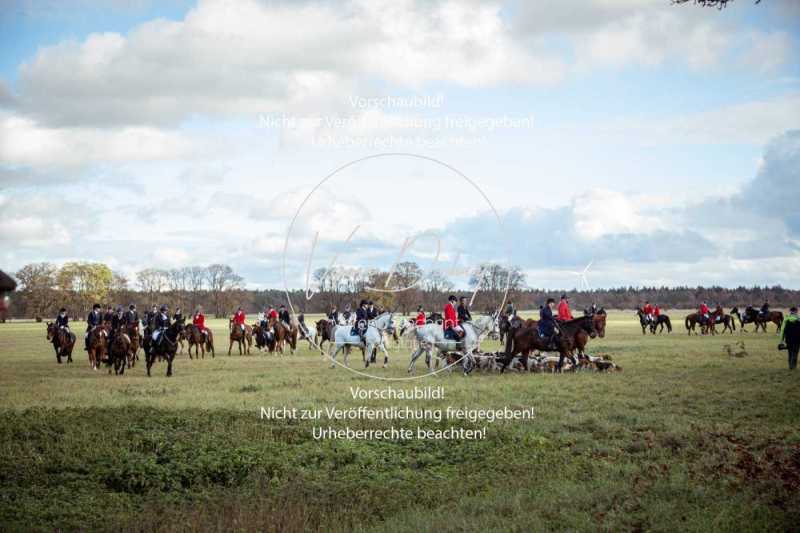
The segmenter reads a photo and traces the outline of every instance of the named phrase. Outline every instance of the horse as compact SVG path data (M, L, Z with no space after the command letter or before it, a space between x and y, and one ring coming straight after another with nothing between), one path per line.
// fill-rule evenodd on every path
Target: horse
M62 364L62 357L66 357L68 363L72 363L72 353L76 339L75 334L63 328L58 327L55 323L47 322L47 332L46 336L47 340L51 342L54 348L58 364Z
M333 331L336 326L333 321L326 319L322 319L316 322L316 329L318 336L318 343L315 337L315 342L324 355L323 346L324 342L329 341L329 349L334 340Z
M700 324L701 334L705 335L711 330L713 333L713 321L710 317L704 324L699 313L695 312L696 313L691 313L685 317L685 326L687 330L687 334L690 335L693 333L697 334L695 328L697 324Z
M126 366L129 363L131 350L131 340L128 335L120 329L115 335L110 347L108 363L108 370L110 375L113 366L115 374L120 375L124 374Z
M528 357L533 350L544 351L551 350L547 339L542 338L539 334L537 321L529 320L510 331L506 344L505 358L502 364L502 372L509 365L517 354L521 354L521 362L524 367L528 368ZM555 337L555 347L560 356L556 369L560 371L563 366L564 359L569 358L576 367L577 363L572 354L579 343L578 339L580 330L585 331L591 338L597 335L594 325L594 316L585 316L559 323L560 334Z
M344 364L348 367L350 349L354 346L361 347L371 357L365 357L365 367L369 366L370 362L375 362L375 355L372 348L378 347L384 352L384 362L383 367L386 368L388 364L388 353L384 344L383 336L382 332L388 328L392 319L392 313L385 312L369 322L367 329L364 336L366 342L362 342L360 335L352 334L350 325L344 326L336 326L333 332L333 343L330 348L331 368L334 368L336 364L336 356L340 351L344 350Z
M459 340L445 338L442 326L437 323L431 323L424 326L416 326L415 331L419 347L412 353L407 373L413 374L416 361L424 351L426 355L426 365L430 370L431 350L436 347L438 358L445 358L451 354L458 354L462 365L462 369L465 375L469 374L475 367L474 352L479 349L482 337L495 330L497 324L495 315L481 316L472 321L461 323L465 335Z
M509 317L506 313L501 313L498 317L498 326L499 340L502 345L506 337L511 328L511 321Z
M783 325L784 316L781 311L769 311L766 315L763 320L763 327L766 332L766 325L769 321L773 323L777 326L776 332L780 334L782 323Z
M213 342L213 335L211 330L207 329L205 334L201 331L199 327L193 324L189 324L185 326L183 331L187 341L188 347L188 353L191 360L192 356L192 348L195 347L195 358L204 358L206 351L209 351L214 358L215 356Z
M244 323L244 330L230 320L229 323L230 336L229 337L230 341L228 355L231 355L232 346L234 342L238 343L240 355L242 355L242 345L244 344L244 354L250 354L250 348L252 345L252 328Z
M268 349L272 352L269 341L274 337L274 334L270 335L268 334L271 333L270 329L266 327L262 327L261 323L256 323L252 325L253 337L256 348L260 350Z
M298 333L297 327L292 325L288 327L282 320L272 318L268 327L272 328L275 333L275 349L283 355L285 345L288 341L291 353L293 355L296 348Z
M136 322L130 323L125 326L125 332L130 340L130 349L128 361L128 368L132 368L138 358L138 352L141 342L141 336L139 332L139 326L138 321Z
M93 370L97 370L100 364L103 360L107 350L108 331L106 325L97 325L88 332L88 351L89 361Z
M313 324L308 325L303 322L298 324L299 339L308 341L310 350L314 349L317 342L318 332L316 326Z
M593 325L598 337L605 338L605 330L606 326L607 314L603 307L601 308L591 315L593 319Z
M712 316L712 320L714 324L723 324L723 328L722 333L728 330L732 335L735 330L735 319L729 314L724 313L721 308L717 308ZM715 328L712 328L712 334L716 333L715 332Z
M173 362L178 346L178 337L183 326L177 322L173 322L167 329L161 332L158 341L151 340L147 345L145 352L148 378L151 376L151 368L157 358L167 359L167 367L166 376L171 378Z
M669 316L665 314L661 314L657 316L655 321L652 326L652 331L654 335L658 328L658 333L663 333L665 325L667 329L667 333L672 333L672 328L671 321Z
M651 333L655 334L655 323L644 313L643 309L637 307L635 314L638 316L642 330L642 334L645 335L648 327L651 329Z

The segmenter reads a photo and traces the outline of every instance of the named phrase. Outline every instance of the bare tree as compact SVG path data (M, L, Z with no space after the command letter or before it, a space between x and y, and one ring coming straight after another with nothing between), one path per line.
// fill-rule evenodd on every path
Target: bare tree
M212 264L207 269L207 281L215 309L215 314L218 318L226 315L228 310L225 308L231 305L226 293L243 287L243 278L234 272L230 266L222 264Z

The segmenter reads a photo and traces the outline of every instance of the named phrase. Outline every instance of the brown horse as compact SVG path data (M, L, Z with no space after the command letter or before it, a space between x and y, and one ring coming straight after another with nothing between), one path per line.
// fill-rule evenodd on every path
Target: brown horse
M213 359L215 356L213 342L213 335L211 329L206 329L206 334L199 330L201 329L193 324L187 324L184 329L183 332L187 341L188 347L188 354L192 360L192 348L195 347L195 358L204 358L206 351L210 352Z
M780 334L780 332L784 317L783 313L780 311L771 311L766 314L766 316L761 318L762 327L766 333L766 327L767 323L771 322L776 325L776 332Z
M329 342L329 346L334 341L333 336L333 332L335 324L331 321L327 319L322 319L316 322L316 327L318 339L317 345L324 355L323 346L324 342Z
M115 374L120 375L124 374L125 369L130 360L131 352L131 341L128 335L124 332L120 330L115 335L110 347L108 365L110 374L113 367Z
M687 330L687 334L690 335L693 333L697 334L696 327L699 323L701 334L705 335L711 330L713 330L713 320L709 319L704 325L701 321L701 317L699 313L695 312L696 313L691 313L685 317L685 326Z
M548 351L552 349L548 344L548 340L539 336L537 321L529 320L520 326L509 331L506 344L505 360L501 363L503 370L510 364L516 355L521 355L521 361L523 368L528 368L528 357L533 350ZM556 349L559 353L559 361L556 369L560 371L563 366L564 359L569 358L576 367L577 362L571 353L577 348L579 333L582 330L587 333L593 338L597 333L594 327L594 319L591 315L578 318L558 324L561 334L554 339Z
M62 328L57 327L53 322L47 322L47 340L53 344L58 364L62 364L62 357L66 357L68 363L72 363L72 353L76 339L76 336L71 332Z
M244 344L244 353L249 355L252 344L252 329L249 325L244 324L244 330L230 320L229 323L230 336L229 337L230 341L228 355L231 355L232 346L234 342L238 342L240 356L243 352L242 348Z
M271 318L267 327L271 327L275 333L275 349L283 355L285 346L288 343L292 355L296 348L298 333L297 326L288 326L278 319Z
M736 328L735 319L730 314L725 314L721 307L718 307L715 311L711 318L714 324L722 324L723 328L722 333L725 333L727 331L732 335ZM712 334L715 334L715 329L716 328L712 327Z
M133 323L130 323L125 326L125 332L130 340L130 347L127 367L130 368L134 367L137 359L138 361L138 352L142 341L142 337L139 331L139 325L137 321Z
M106 325L98 325L91 329L88 334L88 351L89 361L93 370L97 370L104 357L107 352L108 332Z

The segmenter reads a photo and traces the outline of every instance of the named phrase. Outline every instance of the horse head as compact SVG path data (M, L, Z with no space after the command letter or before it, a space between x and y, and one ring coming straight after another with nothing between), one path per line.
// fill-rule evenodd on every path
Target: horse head
M592 316L593 327L597 331L597 335L601 338L605 337L606 316L605 312L602 313L598 312Z
M378 316L372 321L372 325L379 330L385 330L388 328L392 321L393 314L390 312L384 312Z
M54 337L56 332L55 324L51 322L47 322L46 327L46 337L48 341L52 341Z

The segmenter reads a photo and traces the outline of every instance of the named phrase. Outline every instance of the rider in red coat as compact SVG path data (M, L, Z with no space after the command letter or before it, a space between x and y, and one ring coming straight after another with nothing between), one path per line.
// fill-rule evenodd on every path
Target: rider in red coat
M443 328L446 335L449 331L454 339L458 339L460 336L461 327L460 329L456 308L457 298L452 294L448 299L448 303L444 306L443 313Z
M243 307L239 307L237 311L234 315L232 320L235 325L239 325L243 332L245 328L246 316L242 308Z
M653 312L654 317L658 318L659 317L661 312L659 306L655 304Z
M419 326L425 326L426 324L426 316L424 310L422 306L418 306L418 313L416 319L416 325Z
M203 335L207 335L207 331L205 325L205 316L202 312L202 310L198 308L193 318L193 325L197 327Z
M562 294L560 301L558 305L558 309L557 320L561 321L565 321L572 320L573 317L569 309L568 300L566 295Z

